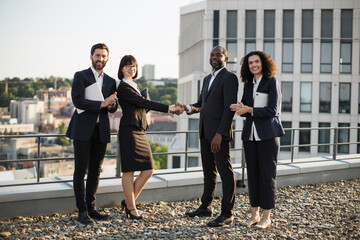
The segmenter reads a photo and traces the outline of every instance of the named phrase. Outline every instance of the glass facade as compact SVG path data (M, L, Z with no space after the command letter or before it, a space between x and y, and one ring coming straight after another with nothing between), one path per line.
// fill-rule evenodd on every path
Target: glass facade
M199 134L197 133L189 133L188 138L188 148L199 148ZM199 130L199 119L189 119L189 131L194 130Z
M214 10L213 14L214 14L213 31L213 46L215 46L219 45L219 10Z
M350 139L350 129L346 129L347 128L343 129L339 129L338 134L338 143L348 143ZM338 153L344 153L348 154L349 152L349 144L341 144L343 145L338 145ZM341 127L350 127L350 124L348 123L339 123L338 126Z
M342 9L341 12L341 28L340 33L341 31L340 50L340 73L351 73L351 69L352 65L351 63L352 55L352 42L353 14L353 10L351 9Z
M320 72L323 73L331 73L332 71L332 49L333 27L333 10L322 10L321 15L321 32L320 61Z
M292 73L293 71L293 65L294 55L293 57L294 49L294 10L284 10L283 13L283 34L282 55L282 72L287 73Z
M303 82L301 83L300 84L300 112L311 112L312 108L312 83L307 82Z
M329 144L330 142L330 129L319 129L318 138L318 144ZM330 151L330 145L324 145L322 146L318 146L318 152L327 153L331 152ZM330 128L330 123L319 122L319 128Z
M226 43L226 47L228 51L228 59L227 66L230 71L236 72L237 54L237 11L235 10L228 10L227 13L227 24L226 35L227 39Z
M281 84L282 102L282 112L292 112L292 108L293 92L293 83L291 82L282 82Z
M172 159L172 168L180 168L180 160L181 160L180 156L173 156Z
M254 50L256 50L256 10L246 10L245 23L245 55L251 51Z
M198 165L198 157L188 157L188 167L197 167Z
M331 111L331 83L320 83L320 87L319 104L319 112L324 113L330 113Z
M350 113L350 109L351 93L351 84L349 83L340 83L339 86L339 113Z
M270 55L274 60L275 58L275 10L265 10L264 13L264 51Z
M301 72L306 73L312 73L313 51L313 10L303 10L302 13L302 33L301 54Z
M311 134L311 130L300 130L299 133L299 145L306 144L310 144ZM310 128L311 126L311 122L300 122L300 128ZM310 146L301 146L303 147L299 147L299 152L310 152Z
M292 137L292 131L290 130L285 130L285 135L283 135L280 139L280 145L283 146L287 145L291 145ZM287 128L292 128L292 122L284 121L282 123L284 129ZM291 151L291 147L282 147L281 146L280 151Z

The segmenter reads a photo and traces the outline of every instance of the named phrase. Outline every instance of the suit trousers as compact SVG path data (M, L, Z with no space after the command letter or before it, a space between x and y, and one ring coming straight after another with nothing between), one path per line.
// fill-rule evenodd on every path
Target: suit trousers
M91 209L95 209L96 193L98 187L101 168L105 154L106 146L108 144L100 142L99 128L100 127L96 126L90 140L86 141L74 140L73 144L74 146L75 169L73 178L73 182L74 190L76 201L76 205L80 213ZM87 170L86 191L86 199L85 196L85 191L84 178Z
M263 209L271 209L275 207L276 176L277 158L279 150L279 137L268 140L260 141L248 141L244 142L245 157L247 166L248 186L250 202L251 207L259 207L259 206Z
M235 199L235 180L231 161L230 152L230 142L222 139L220 151L215 154L211 152L211 142L210 142L204 138L200 138L201 148L201 153L202 163L204 178L204 191L201 200L202 203L200 207L203 208L211 208L214 197L217 180L217 173L218 171L222 181L222 189L223 195L221 209L221 214L227 217L231 217Z

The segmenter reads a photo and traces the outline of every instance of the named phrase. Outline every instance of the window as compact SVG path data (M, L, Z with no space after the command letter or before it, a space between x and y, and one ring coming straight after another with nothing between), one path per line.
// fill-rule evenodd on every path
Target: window
M353 14L353 10L351 9L342 9L341 12L341 26L340 55L340 73L351 73L351 61L352 55L351 57L352 47L352 42Z
M311 112L312 106L312 84L307 82L302 82L300 86L300 112Z
M301 72L304 73L312 73L312 61L313 45L312 41L306 42L308 41L303 41L301 45Z
M323 73L331 73L332 71L332 42L330 41L331 42L322 41L320 47L321 56L320 57L320 72Z
M330 113L331 111L331 83L320 83L320 87L319 106L319 112L324 113Z
M198 165L198 157L188 157L188 167L197 167Z
M350 138L350 129L339 129L338 134L338 143L348 143ZM338 145L338 153L349 153L349 144L345 144L343 145ZM338 126L341 127L350 127L350 124L348 123L339 123Z
M253 50L256 50L256 10L246 10L245 23L245 54L246 54Z
M264 40L264 52L265 52L270 55L274 60L275 58L275 45L274 41L268 40Z
M339 113L350 113L350 109L351 89L351 84L349 83L340 83L339 86Z
M293 83L291 82L283 82L281 83L282 101L282 111L285 112L292 112L292 107L293 89Z
M319 129L318 142L318 144L330 144L330 129ZM330 145L325 145L323 146L318 146L318 152L327 153L331 152L330 151ZM330 128L330 123L321 123L320 121L319 126L319 128Z
M236 72L237 52L237 11L235 10L230 10L228 11L227 12L227 35L226 33L227 38L226 47L228 51L228 59L227 66L230 71L235 72Z
M180 168L180 158L181 160L180 156L173 156L172 159L172 168Z
M216 10L212 13L214 14L213 31L213 45L214 47L218 45L219 45L219 10Z
M199 146L199 134L197 133L189 133L188 138L188 147L191 148L198 148ZM194 130L199 130L199 120L197 119L189 119L189 131Z
M311 73L312 71L312 66L313 44L313 10L303 10L302 13L302 41L301 46L302 44L301 51L301 72L306 73Z
M300 145L305 144L310 144L311 134L311 130L300 130L299 133L299 143ZM311 123L309 122L300 122L300 128L309 128L311 127ZM299 151L302 152L310 152L310 146L302 146L304 147L299 147Z
M285 135L283 135L280 139L280 145L283 146L287 145L291 145L292 137L292 131L290 130L285 130ZM292 126L292 122L288 122L284 121L282 122L283 128L291 128ZM291 147L282 147L281 146L280 151L291 151Z
M237 38L237 11L235 10L228 10L227 13L227 38Z
M264 51L267 53L274 59L275 55L275 10L265 10L264 13Z
M283 34L282 55L282 72L287 73L292 73L293 71L293 67L294 39L294 10L284 10L283 13Z
M340 73L351 73L351 58L352 58L351 54L352 48L352 44L351 42L341 41L340 48Z
M332 71L332 49L333 27L333 10L322 10L321 15L321 35L320 56L320 72L323 73L331 73Z

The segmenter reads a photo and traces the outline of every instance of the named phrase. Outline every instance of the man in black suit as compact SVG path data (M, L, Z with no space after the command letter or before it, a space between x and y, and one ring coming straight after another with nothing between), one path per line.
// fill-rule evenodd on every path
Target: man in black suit
M232 120L234 115L229 108L231 104L237 102L238 80L235 74L231 73L226 69L225 65L228 60L226 49L220 46L217 46L212 49L210 56L210 64L213 68L213 72L204 78L202 91L197 102L191 105L183 106L188 114L200 112L199 129L200 133L201 153L202 163L204 178L204 191L201 200L202 204L195 211L186 213L188 217L203 216L212 216L212 211L211 209L217 181L217 171L218 169L222 182L222 186L223 196L220 216L208 223L208 227L213 227L222 226L233 222L232 210L234 205L235 195L235 181L230 154L230 142L233 137L232 126Z
M91 49L91 53L90 58L93 64L90 68L75 73L71 91L73 104L77 108L74 113L67 129L66 136L73 139L75 164L73 182L76 204L79 212L78 221L84 224L93 224L92 218L99 219L107 219L109 215L99 213L95 208L96 192L98 187L101 168L105 154L106 146L110 141L110 125L108 116L108 112L114 113L118 107L116 93L116 81L104 73L103 69L108 61L109 51L108 47L102 43L94 45ZM86 196L85 194L84 177L87 172L86 191ZM104 97L99 99L99 95Z

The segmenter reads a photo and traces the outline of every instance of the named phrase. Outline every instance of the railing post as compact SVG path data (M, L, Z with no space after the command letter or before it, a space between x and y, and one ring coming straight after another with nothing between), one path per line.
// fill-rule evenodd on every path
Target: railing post
M41 154L40 149L41 151L40 146L40 136L38 136L37 139L37 160L38 158L37 163L37 182L40 182L40 159L41 155L40 157Z
M241 161L242 175L242 179L236 182L236 186L238 187L245 188L246 184L245 186L245 159L244 146L242 146Z
M291 134L291 162L293 162L294 158L294 143L295 135L295 131L293 128L291 131L292 136Z
M188 134L190 133L186 132L185 147L185 171L187 171L188 165Z
M337 153L338 143L338 127L335 127L334 130L334 137L333 152L333 160L336 160Z

